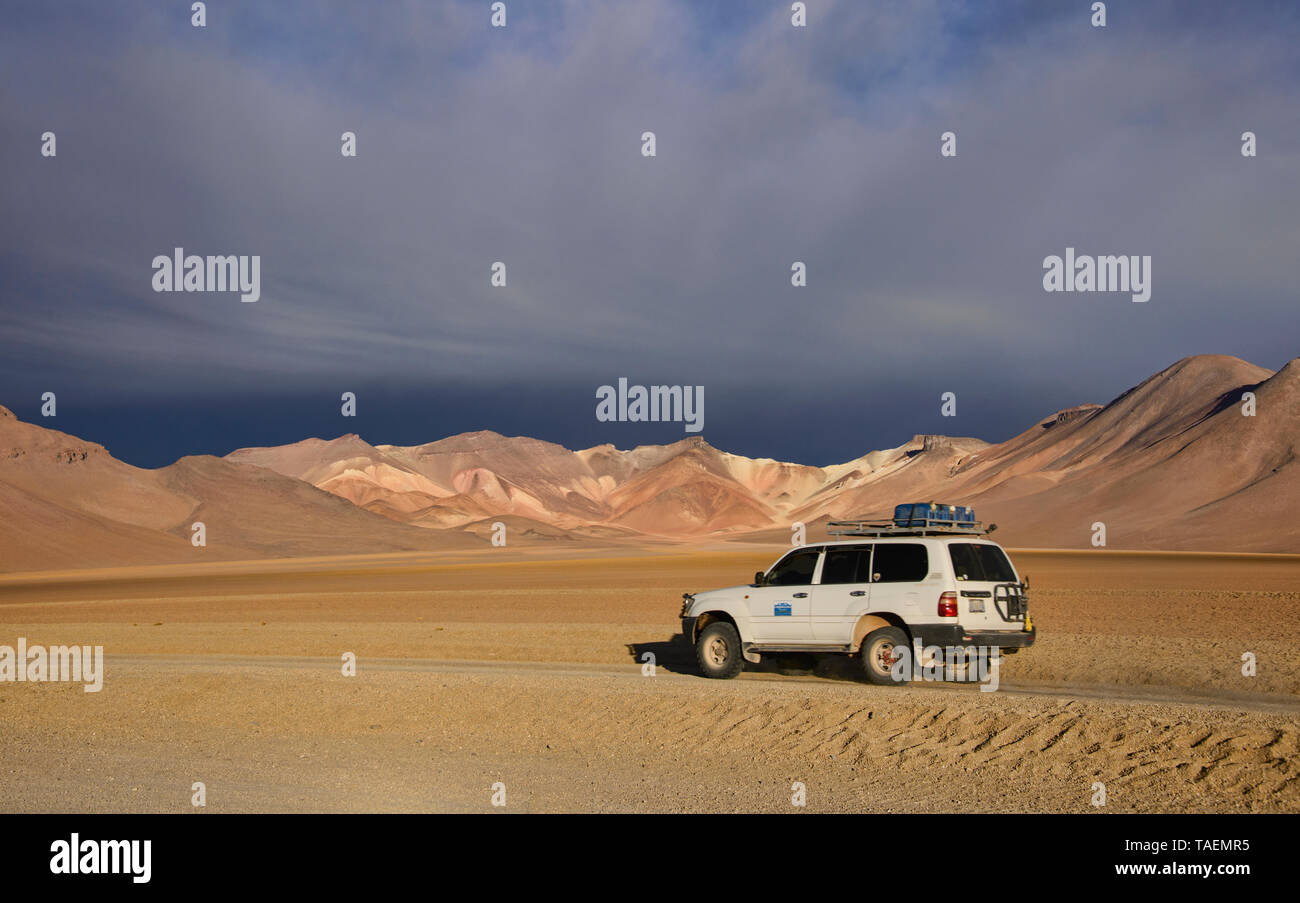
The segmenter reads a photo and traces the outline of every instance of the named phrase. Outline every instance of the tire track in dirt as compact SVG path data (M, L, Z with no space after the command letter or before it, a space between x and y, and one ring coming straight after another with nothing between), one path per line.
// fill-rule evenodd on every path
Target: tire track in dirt
M1300 811L1300 702L1292 698L1250 700L1259 710L1244 710L1233 693L1206 705L1207 694L1141 689L1124 698L1094 698L1113 688L1091 688L1094 697L1071 697L1069 687L1022 687L1013 692L981 693L971 686L882 688L821 679L757 675L723 683L676 674L642 677L639 667L415 660L360 660L358 672L365 682L340 681L336 659L142 656L109 656L106 681L115 673L142 684L203 679L206 694L224 683L249 680L268 686L267 701L255 693L250 704L267 710L257 718L271 718L273 685L308 686L313 693L379 694L398 714L384 719L386 731L409 731L423 718L434 722L443 741L523 761L545 749L574 756L591 767L639 767L733 781L740 776L819 776L847 800L870 789L873 801L896 790L900 800L928 799L943 809L1084 810L1094 780L1106 784L1110 808L1125 811ZM336 704L329 717L298 730L330 738L347 728L363 734L365 712ZM452 689L419 691L420 718L407 713L406 693L436 685ZM191 696L177 688L177 706L188 706Z

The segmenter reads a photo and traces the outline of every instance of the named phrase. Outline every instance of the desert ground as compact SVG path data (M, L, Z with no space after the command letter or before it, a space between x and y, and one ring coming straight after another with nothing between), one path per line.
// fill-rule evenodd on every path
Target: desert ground
M0 574L0 643L104 645L107 666L102 693L84 693L80 684L0 684L0 810L30 812L193 811L191 785L205 783L208 812L371 811L1300 812L1300 555L1011 551L1019 570L1028 575L1039 644L1005 660L997 693L948 682L879 689L857 679L854 661L836 657L769 660L727 683L698 678L677 622L681 593L738 584L781 554L779 546L718 546L645 552L484 550ZM358 657L355 678L340 671L346 651ZM792 806L793 783L806 786L806 808ZM498 781L507 788L504 810L490 805ZM1246 652L1257 657L1256 677L1241 675ZM1106 784L1106 806L1092 806L1097 781ZM653 677L642 673L647 651L657 662Z

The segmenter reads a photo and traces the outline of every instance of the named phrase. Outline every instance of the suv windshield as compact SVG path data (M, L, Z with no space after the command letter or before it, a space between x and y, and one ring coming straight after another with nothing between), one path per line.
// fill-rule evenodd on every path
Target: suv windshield
M958 580L993 582L1016 582L1015 574L1006 556L1000 547L991 544L969 543L951 543L948 547L955 574Z

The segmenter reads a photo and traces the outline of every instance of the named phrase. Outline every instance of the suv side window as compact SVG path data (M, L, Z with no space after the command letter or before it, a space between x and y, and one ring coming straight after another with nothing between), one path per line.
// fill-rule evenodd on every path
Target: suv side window
M928 554L925 545L909 543L880 543L875 546L872 566L873 576L872 582L882 583L901 582L918 582L925 579L929 570Z
M862 546L828 547L820 581L821 585L838 584L867 583L870 564L871 545Z
M807 585L811 584L820 553L820 549L794 551L780 561L767 575L766 584L778 586Z

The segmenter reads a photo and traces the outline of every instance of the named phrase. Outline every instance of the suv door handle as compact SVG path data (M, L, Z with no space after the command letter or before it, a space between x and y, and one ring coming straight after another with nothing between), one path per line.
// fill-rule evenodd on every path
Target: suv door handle
M850 591L850 596L857 597L861 597L866 595L866 592L861 590Z
M797 592L793 594L793 598L806 598L808 594L805 592Z

